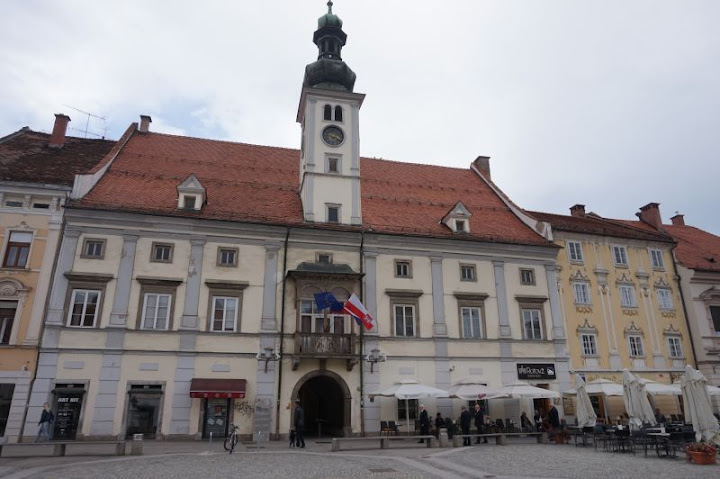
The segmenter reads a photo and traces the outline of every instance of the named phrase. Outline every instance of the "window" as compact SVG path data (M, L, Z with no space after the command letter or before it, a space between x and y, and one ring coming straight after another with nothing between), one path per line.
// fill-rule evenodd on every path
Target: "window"
M24 204L23 205L23 201L19 200L6 200L5 202L5 206L7 207L18 208L22 208Z
M183 198L183 208L186 209L196 209L196 197L191 195L185 195Z
M670 353L670 357L674 359L680 359L684 357L682 346L681 338L677 336L670 336L667 338L668 342L668 348Z
M332 254L328 253L317 253L316 256L316 263L323 264L331 264L332 262Z
M467 222L464 220L455 219L455 228L456 232L461 233L466 233L467 231L467 227L466 229Z
M407 260L395 260L395 277L411 278L412 274L411 261Z
M343 120L343 112L342 107L338 105L338 106L335 107L335 121L340 122L344 121Z
M16 313L17 303L10 301L0 301L0 344L5 345L9 345L14 319Z
M396 336L403 336L410 337L415 336L415 305L399 304L395 304L393 307L394 311L395 333Z
M173 245L171 244L153 243L152 247L152 251L151 262L161 262L168 263L172 262Z
M612 246L613 259L615 266L628 266L627 251L625 246Z
M628 342L630 354L631 357L644 357L644 351L642 341L642 337L638 335L628 335Z
M328 121L332 120L332 108L330 105L326 104L324 107L323 112L323 119Z
M411 399L405 400L397 399L397 407L398 421L412 421L417 419L417 413L419 406L419 399Z
M218 253L217 266L223 266L230 267L237 266L238 256L238 248L230 248L220 247L218 249Z
M483 332L482 311L480 307L461 307L460 312L461 310L462 328L463 338L470 339L482 339L484 336Z
M659 270L664 270L664 264L662 250L656 249L651 249L649 250L652 269Z
M68 319L68 326L77 327L95 327L98 316L99 306L101 294L101 290L79 289L73 289L72 294Z
M339 158L335 157L328 157L327 160L327 172L332 173L338 173L340 169L339 166Z
M630 285L620 285L619 288L621 303L621 307L637 307L634 286Z
M716 336L720 336L720 306L709 306L710 312L711 317Z
M5 434L7 422L10 415L11 406L15 387L15 384L9 383L0 384L0 437L4 436Z
M662 310L673 310L674 307L671 290L667 289L658 289L657 291L658 307Z
M461 276L461 281L476 281L476 269L475 265L460 264L460 268Z
M236 332L236 327L238 298L233 297L215 296L212 299L213 304L212 323L211 330L217 332Z
M33 234L29 232L23 232L11 231L4 260L4 267L9 268L25 268L27 263L31 244L33 238Z
M524 285L535 285L535 279L534 270L532 269L520 269L520 274L521 284Z
M32 207L35 209L49 209L50 205L47 203L33 203Z
M582 243L577 241L566 241L567 248L569 261L573 262L582 263L584 262L583 252L582 247Z
M88 238L84 240L81 257L83 258L100 259L104 258L104 253L105 239L96 239Z
M581 282L573 282L574 302L577 304L591 304L590 293L589 288L587 283Z
M524 339L531 340L537 340L542 339L542 319L541 310L539 309L522 308L523 329Z
M340 207L339 206L331 205L327 205L327 222L330 223L339 223L339 218L340 214L339 211Z
M326 324L324 311L317 309L317 305L314 300L306 299L300 301L300 328L302 332L311 333L350 334L351 329L349 315L344 315L333 313L328 313L328 321Z
M581 334L580 339L581 337L582 356L597 356L596 334Z
M145 293L144 298L141 329L164 330L169 329L170 309L172 301L172 295L163 293Z

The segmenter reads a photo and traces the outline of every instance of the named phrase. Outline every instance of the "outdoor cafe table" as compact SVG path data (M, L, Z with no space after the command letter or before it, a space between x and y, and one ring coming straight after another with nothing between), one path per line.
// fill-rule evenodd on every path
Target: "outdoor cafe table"
M593 427L588 428L581 426L568 426L568 429L571 430L574 437L574 443L576 447L579 446L585 447L590 445L588 438L592 436ZM580 438L580 443L578 443L578 438Z
M650 432L646 435L655 439L655 444L656 450L658 457L663 457L676 458L675 450L672 445L670 440L671 438L671 434L667 432ZM662 450L664 454L660 454Z

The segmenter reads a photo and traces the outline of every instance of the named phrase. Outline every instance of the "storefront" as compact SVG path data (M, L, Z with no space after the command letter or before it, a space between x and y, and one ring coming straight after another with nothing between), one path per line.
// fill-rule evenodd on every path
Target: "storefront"
M72 384L57 384L53 391L54 395L53 409L55 416L55 420L53 432L53 439L58 440L75 440L79 426L84 396L86 391L84 385Z
M225 437L228 432L228 427L232 420L232 411L233 399L241 399L245 397L246 379L225 379L193 378L191 382L190 396L194 398L201 398L203 402L203 417L202 434L204 438L209 437L212 432L212 437Z
M128 403L127 418L126 437L130 438L135 434L143 434L145 439L155 439L157 434L163 395L163 386L159 384L135 384L130 386L128 393Z

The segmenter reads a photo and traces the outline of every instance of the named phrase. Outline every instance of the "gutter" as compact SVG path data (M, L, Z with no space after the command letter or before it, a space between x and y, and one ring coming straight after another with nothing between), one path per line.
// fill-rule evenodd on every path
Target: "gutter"
M284 243L283 272L282 298L281 307L280 339L279 350L280 361L278 361L278 381L276 403L276 425L275 430L276 438L279 438L279 418L281 402L281 393L283 369L284 338L285 320L286 277L288 244L291 229L287 226L286 231L286 235Z
M361 437L365 437L364 418L365 420L364 407L364 364L363 360L364 338L364 326L362 323L360 326L359 356L360 378L360 387L359 391L360 395L360 421L361 419L360 428ZM364 232L361 230L361 240L359 252L360 264L360 273L364 275ZM361 301L364 301L364 294L363 281L361 277L360 284L360 295Z
M671 248L671 252L673 259L673 272L677 282L681 300L683 311L685 318L685 323L687 327L688 331L688 335L690 342L692 354L693 354L694 366L697 370L697 364L698 358L696 354L696 350L691 327L690 322L690 318L688 314L687 309L686 302L684 297L683 290L681 282L681 278L678 273L676 264L675 249L677 247L677 243Z

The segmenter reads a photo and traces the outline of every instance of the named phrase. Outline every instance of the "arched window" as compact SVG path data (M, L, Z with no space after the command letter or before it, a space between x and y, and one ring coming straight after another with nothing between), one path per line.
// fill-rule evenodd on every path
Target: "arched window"
M341 106L336 106L335 109L335 121L339 121L339 122L343 121L343 111Z
M326 104L324 107L324 120L332 120L332 108L331 106Z

